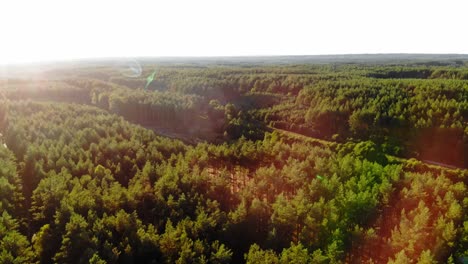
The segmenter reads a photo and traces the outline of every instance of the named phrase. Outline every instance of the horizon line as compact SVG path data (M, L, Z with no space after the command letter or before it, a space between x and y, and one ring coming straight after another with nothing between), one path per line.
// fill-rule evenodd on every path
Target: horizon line
M9 66L17 66L36 65L54 63L67 63L91 61L103 61L125 59L131 59L135 60L142 59L146 60L149 59L206 59L229 58L268 58L291 57L330 57L363 56L383 56L392 55L396 56L401 55L430 56L467 56L468 60L468 53L420 53L398 52L394 53L391 52L387 53L338 53L316 54L286 54L256 55L147 55L129 56L125 55L119 56L105 56L101 57L97 56L93 57L87 56L73 58L53 59L39 60L16 62L8 62L2 63L0 59L0 67Z

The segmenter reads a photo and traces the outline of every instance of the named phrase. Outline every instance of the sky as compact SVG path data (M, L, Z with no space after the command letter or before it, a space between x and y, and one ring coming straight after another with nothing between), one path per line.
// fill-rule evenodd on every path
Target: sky
M386 53L468 53L467 17L468 1L462 0L425 1L415 0L289 0L285 1L225 0L160 0L147 1L131 0L127 1L111 0L49 1L0 0L0 64L77 59L82 58L162 56L242 56Z

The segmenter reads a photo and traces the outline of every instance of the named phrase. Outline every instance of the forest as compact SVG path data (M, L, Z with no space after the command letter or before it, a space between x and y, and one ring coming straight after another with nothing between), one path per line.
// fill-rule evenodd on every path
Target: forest
M390 263L467 263L468 252L468 57L446 56L400 55L394 57L372 55L364 56L271 57L245 58L123 59L15 66L0 72L0 263Z

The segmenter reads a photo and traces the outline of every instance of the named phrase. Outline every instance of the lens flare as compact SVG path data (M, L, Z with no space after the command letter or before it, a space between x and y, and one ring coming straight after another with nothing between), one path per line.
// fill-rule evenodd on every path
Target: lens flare
M133 59L126 59L118 61L113 68L118 71L121 75L126 76L124 77L135 78L140 77L142 73L142 69L140 64L137 60Z

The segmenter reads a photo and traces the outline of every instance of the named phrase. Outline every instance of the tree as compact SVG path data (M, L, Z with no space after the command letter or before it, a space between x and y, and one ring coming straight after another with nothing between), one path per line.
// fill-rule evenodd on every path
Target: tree
M0 217L0 263L9 263L14 264L19 263L33 263L35 260L35 255L28 240L26 236L22 235L19 231L19 226L16 220L9 215L5 210Z
M406 255L404 250L402 250L395 255L395 259L390 258L388 262L388 264L404 264L411 263L411 259Z
M424 250L421 254L418 260L418 264L434 264L438 263L434 258L430 250Z
M212 252L210 258L210 263L219 264L226 264L231 262L231 259L233 254L231 250L224 245L219 243L219 241L214 241L211 246L212 248Z
M296 264L307 263L311 263L312 259L309 255L308 250L302 246L302 244L298 243L300 244L295 245L291 243L290 247L282 251L280 259L280 263L287 263Z
M0 132L3 132L8 125L7 115L8 113L8 107L6 102L2 99L0 99ZM0 139L1 141L1 137Z
M262 250L257 244L253 244L250 248L248 253L244 255L247 264L278 264L279 262L278 256L272 251L270 250Z

